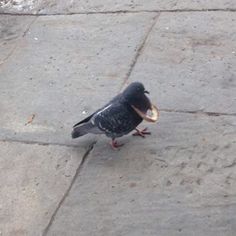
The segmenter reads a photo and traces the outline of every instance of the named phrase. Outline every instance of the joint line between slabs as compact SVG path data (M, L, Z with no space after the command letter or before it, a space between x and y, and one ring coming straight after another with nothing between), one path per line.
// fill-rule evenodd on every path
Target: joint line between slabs
M2 138L4 139L0 139L0 142L17 143L31 145L49 146L53 146L70 147L78 147L78 145L76 144L71 144L56 142L49 142L39 141L29 140L10 138Z
M150 27L147 31L144 38L138 48L137 52L134 57L129 68L128 72L127 72L120 88L120 92L122 90L125 85L126 85L131 74L141 54L146 43L149 36L152 31L152 30L156 24L161 14L162 13L157 13L159 14L156 14Z
M20 16L57 16L84 15L104 14L127 14L132 13L130 14L141 13L172 13L191 12L236 12L236 8L222 8L196 9L189 9L185 8L187 9L169 9L163 10L165 9L153 10L146 10L148 9L140 10L117 10L103 11L99 11L95 12L95 11L74 12L62 13L58 12L52 13L39 13L39 11L34 14L32 13L18 13L4 12L0 13L0 15Z
M194 115L203 115L216 117L223 116L236 116L236 113L217 112L211 112L200 110L181 110L165 109L159 109L160 112L175 113L191 114Z
M47 225L43 231L42 236L46 236L55 219L57 214L59 210L63 204L68 195L74 184L84 165L84 164L88 157L90 153L93 149L97 141L94 141L89 147L87 151L85 153L79 165L76 170L75 174L68 188L64 194L62 198L58 204L49 221Z

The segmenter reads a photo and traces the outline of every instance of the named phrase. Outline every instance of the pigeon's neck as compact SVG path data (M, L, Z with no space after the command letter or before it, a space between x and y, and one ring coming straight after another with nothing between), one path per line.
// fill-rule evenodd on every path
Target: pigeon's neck
M130 106L134 106L143 112L147 112L147 110L151 108L151 103L147 96L143 95L143 96L136 98L129 99L125 99L125 102L129 104Z

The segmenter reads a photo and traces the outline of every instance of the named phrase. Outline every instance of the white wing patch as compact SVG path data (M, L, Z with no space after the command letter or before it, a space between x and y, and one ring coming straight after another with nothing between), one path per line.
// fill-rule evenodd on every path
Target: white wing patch
M113 105L111 104L107 106L98 112L96 115L98 115L102 112L106 110L111 106Z
M91 122L94 126L95 123L94 122L95 117L101 113L106 110L111 106L113 105L111 104L109 104L109 105L105 107L101 110L95 114L96 115L92 117Z

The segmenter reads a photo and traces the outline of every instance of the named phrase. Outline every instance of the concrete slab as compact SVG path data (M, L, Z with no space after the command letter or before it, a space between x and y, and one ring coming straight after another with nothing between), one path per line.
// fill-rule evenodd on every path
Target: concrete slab
M168 236L175 235L184 235L188 236L195 235L222 235L231 236L235 235L236 186L235 182L236 174L235 156L236 148L236 118L227 116L214 117L210 116L163 112L159 124L147 126L152 130L153 134L145 139L138 137L127 137L119 140L126 143L119 151L113 151L102 137L97 143L91 155L86 162L82 171L63 205L60 209L50 230L48 235L78 235L82 236L93 235L99 236L108 235L127 235L131 236L152 235Z
M223 113L236 113L236 44L236 36L232 29L236 29L236 14L231 12L190 12L186 13L163 13L159 18L157 23L149 37L142 53L130 77L129 82L138 80L143 81L147 88L151 90L151 96L161 108L175 110L198 110Z
M61 146L51 146L33 145L16 143L0 142L0 213L0 229L1 235L15 236L28 235L42 235L43 230L47 225L52 215L69 186L85 152L83 148L78 149Z
M192 9L196 10L211 9L236 9L236 5L235 1L218 0L214 1L208 0L197 0L191 1L187 0L183 1L173 0L168 0L164 1L160 0L151 0L147 1L143 0L132 0L128 1L120 0L112 1L114 0L107 0L102 2L98 0L93 0L75 1L51 0L43 2L46 3L39 11L39 13L47 13L45 14L60 13L93 12L119 11L140 11L144 10L148 11L169 10L180 10Z
M20 40L24 33L26 31L30 24L36 17L29 16L19 17L21 16L16 16L0 15L0 52L1 50L0 57L0 67L4 62L13 52L16 47L18 41Z
M32 1L24 0L16 0L12 1L0 1L0 12L21 13L26 13L35 14L39 13L44 14L64 14L75 13L96 12L119 11L140 11L144 10L148 11L169 10L187 10L192 9L192 10L227 9L236 9L236 4L234 0L213 0L215 1L207 0L192 0L194 1L184 0L180 1L176 0L168 0L164 1L158 0L151 0L147 1L141 0L128 0L130 1L116 0L115 2L112 0L106 0L102 2L98 0L67 1L59 0L30 0Z
M39 17L22 40L12 56L2 65L1 72L2 77L0 81L1 92L0 96L1 112L0 124L0 139L8 139L68 144L72 143L70 135L72 125L106 103L119 92L121 85L139 46L142 42L152 23L153 17L157 14L138 13L140 14L108 15L55 16L45 17Z

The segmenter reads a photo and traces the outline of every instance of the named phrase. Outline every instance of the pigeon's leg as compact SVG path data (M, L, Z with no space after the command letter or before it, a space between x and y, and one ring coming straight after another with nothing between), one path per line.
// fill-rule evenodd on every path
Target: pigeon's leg
M113 149L116 149L124 145L125 144L118 144L118 142L114 139L112 139L111 145Z
M144 138L145 138L145 135L149 135L152 133L148 131L147 132L147 128L142 129L144 130L139 130L138 128L134 129L137 131L132 135L135 136L140 136Z

